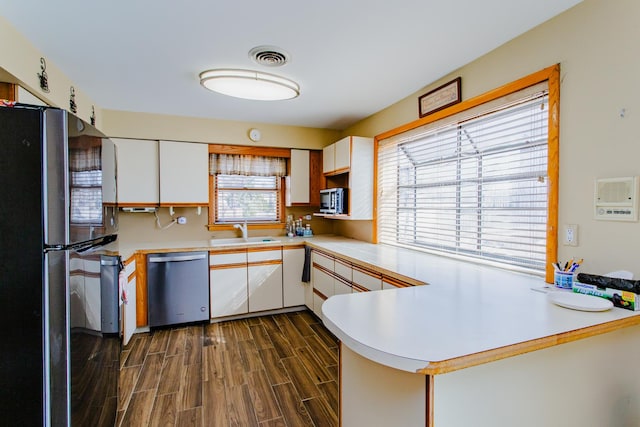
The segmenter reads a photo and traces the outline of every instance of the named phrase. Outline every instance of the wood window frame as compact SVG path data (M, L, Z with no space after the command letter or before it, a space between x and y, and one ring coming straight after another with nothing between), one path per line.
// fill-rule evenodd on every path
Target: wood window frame
M546 248L545 281L553 284L553 269L551 265L557 258L558 242L559 152L559 142L560 64L556 64L517 80L414 121L385 132L374 137L374 196L374 212L377 212L378 176L378 145L380 141L445 118L545 81L548 81L548 97L549 107L548 130L548 205L546 235ZM377 215L374 215L373 228L373 242L377 244L378 236L378 222Z
M248 155L285 158L290 159L291 153L290 148L268 147L257 147L215 144L209 144L209 154L225 154ZM208 222L207 227L208 231L212 231L233 230L233 224L215 224L215 203L216 199L215 182L215 177L209 173L209 187ZM281 176L280 189L280 201L279 206L280 210L279 215L280 219L280 223L266 223L262 224L258 223L248 224L248 229L265 229L284 228L285 224L285 178Z

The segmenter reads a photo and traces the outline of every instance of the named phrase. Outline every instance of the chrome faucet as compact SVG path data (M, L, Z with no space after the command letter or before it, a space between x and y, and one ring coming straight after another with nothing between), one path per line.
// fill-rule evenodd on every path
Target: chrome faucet
M237 228L241 230L242 234L242 238L246 241L248 240L248 230L247 221L245 220L244 224L234 224L234 228Z

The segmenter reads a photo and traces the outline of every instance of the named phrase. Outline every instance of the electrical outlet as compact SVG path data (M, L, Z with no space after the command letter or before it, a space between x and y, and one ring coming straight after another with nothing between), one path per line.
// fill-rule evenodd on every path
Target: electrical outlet
M578 224L565 224L564 227L564 235L563 244L569 246L578 246Z

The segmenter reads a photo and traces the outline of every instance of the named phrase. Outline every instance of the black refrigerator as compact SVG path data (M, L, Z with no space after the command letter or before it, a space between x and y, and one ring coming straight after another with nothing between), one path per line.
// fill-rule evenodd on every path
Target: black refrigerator
M0 424L18 426L115 425L120 343L118 334L104 334L98 329L69 323L73 306L70 302L70 259L92 253L116 239L117 219L115 176L115 152L111 142L90 125L61 109L18 104L0 105L0 214L0 314L2 321L0 360ZM83 299L78 310L94 311L101 301ZM84 273L80 269L74 273L81 278Z

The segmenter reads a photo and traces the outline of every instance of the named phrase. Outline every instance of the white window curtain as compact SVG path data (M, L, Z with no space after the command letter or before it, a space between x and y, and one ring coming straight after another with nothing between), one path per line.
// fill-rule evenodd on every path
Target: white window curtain
M212 153L209 160L210 166L210 175L216 175L220 174L227 175L264 176L272 176L281 177L285 176L287 171L285 158L248 155L228 154L218 154Z
M95 225L102 225L103 221L102 198L102 177L101 150L100 146L86 146L79 145L79 148L70 148L69 163L71 185L70 194L70 220L72 224Z

